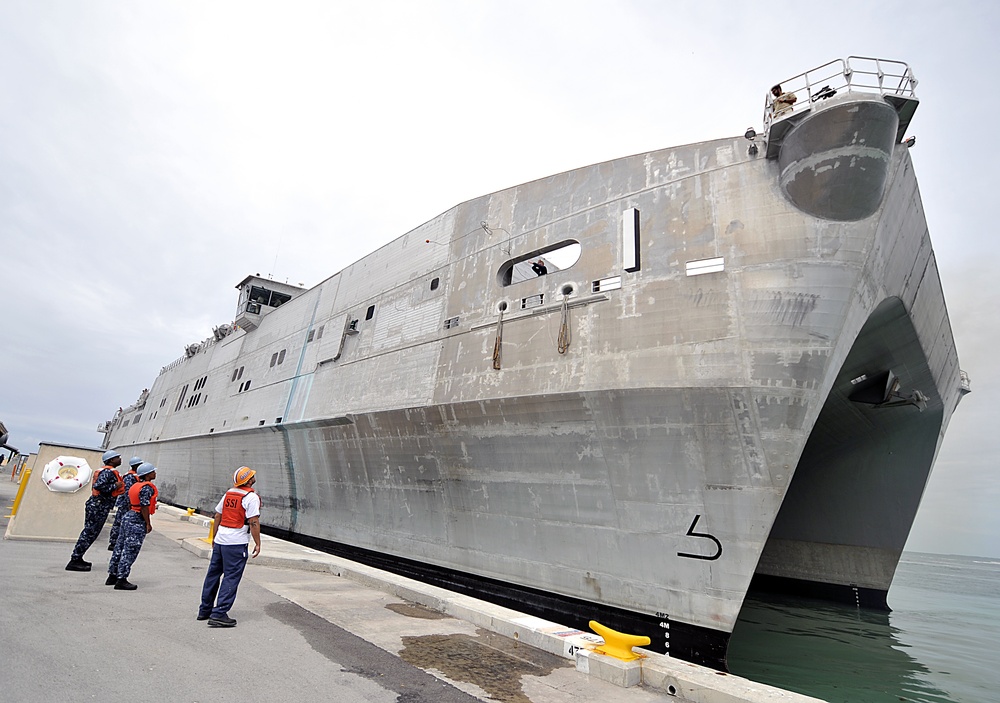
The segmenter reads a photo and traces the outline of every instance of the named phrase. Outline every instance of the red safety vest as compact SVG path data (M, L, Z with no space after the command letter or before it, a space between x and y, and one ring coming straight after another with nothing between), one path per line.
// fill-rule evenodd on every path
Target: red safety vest
M112 467L106 465L94 473L92 486L97 483L97 480L100 474L104 470L110 470L115 475L117 484L111 495L115 497L122 495L125 491L123 481L121 475ZM92 496L100 496L100 491L92 488Z
M246 512L241 500L248 494L253 492L253 488L245 488L233 487L227 491L223 498L223 507L222 512L221 525L230 528L241 528L247 523Z
M158 490L154 484L148 481L143 481L139 480L130 487L128 494L131 510L136 512L141 513L141 509L139 492L143 486L150 486L153 490L153 494L150 500L149 513L151 515L155 513Z

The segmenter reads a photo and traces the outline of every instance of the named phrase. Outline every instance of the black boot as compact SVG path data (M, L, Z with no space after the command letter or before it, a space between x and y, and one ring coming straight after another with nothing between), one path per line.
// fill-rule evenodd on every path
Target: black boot
M109 574L106 580L105 584L110 586L116 584L118 580L117 576L113 574Z
M114 549L114 544L110 544L110 542L108 546L108 551L113 551Z
M91 570L91 564L80 559L71 559L69 563L66 565L65 570L71 571L88 572Z
M117 590L135 590L138 588L136 584L133 584L128 581L127 578L118 578L116 583L114 587L116 591Z

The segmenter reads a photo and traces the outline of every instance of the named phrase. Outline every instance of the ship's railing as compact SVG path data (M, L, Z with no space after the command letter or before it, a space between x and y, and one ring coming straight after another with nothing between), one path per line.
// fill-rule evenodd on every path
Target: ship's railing
M161 375L166 372L175 368L185 361L188 357L185 355L162 367L158 375Z
M903 62L867 57L851 56L846 59L837 59L777 83L783 94L793 94L797 100L789 106L775 110L775 96L769 91L765 98L764 117L764 134L768 133L773 122L810 110L814 103L844 92L853 92L914 98L917 81L908 65Z
M188 345L185 349L185 354L166 365L162 367L158 375L161 375L175 368L188 359L201 352L206 351L213 345L221 341L227 336L237 329L236 324L233 322L223 324L213 328L213 336L207 338L201 342Z

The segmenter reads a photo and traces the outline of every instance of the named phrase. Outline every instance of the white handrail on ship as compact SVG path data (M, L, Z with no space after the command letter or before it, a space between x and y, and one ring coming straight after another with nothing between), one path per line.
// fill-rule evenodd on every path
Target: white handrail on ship
M209 337L201 342L197 343L198 348L195 354L205 351L211 346L225 339L228 335L228 333L220 338L215 336ZM166 365L162 367L158 375L162 375L166 372L175 368L193 355L190 355L186 354L178 358ZM235 323L229 323L231 326Z
M827 91L842 92L854 92L915 98L915 89L918 82L909 66L905 62L868 57L850 56L846 59L837 59L777 83L785 93L793 93L798 100L788 109L783 111L780 120L800 112L810 109L814 102L832 94ZM774 120L773 107L773 96L768 92L765 98L763 126L766 136Z

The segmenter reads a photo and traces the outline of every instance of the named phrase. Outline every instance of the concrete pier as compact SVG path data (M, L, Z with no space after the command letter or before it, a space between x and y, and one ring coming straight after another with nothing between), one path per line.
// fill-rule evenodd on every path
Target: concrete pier
M470 702L554 703L575 700L643 703L668 700L713 703L776 701L799 703L816 700L653 654L629 665L591 651L595 637L496 606L265 536L261 554L248 568L231 614L240 623L233 629L211 628L195 619L209 548L205 520L169 506L161 506L130 578L140 589L131 593L106 586L107 528L85 557L95 565L89 574L64 571L71 547L65 542L5 540L0 543L0 659L0 690L13 701L112 700L228 701L232 700ZM7 516L18 484L0 479L0 503ZM6 531L8 518L0 516L0 530Z

